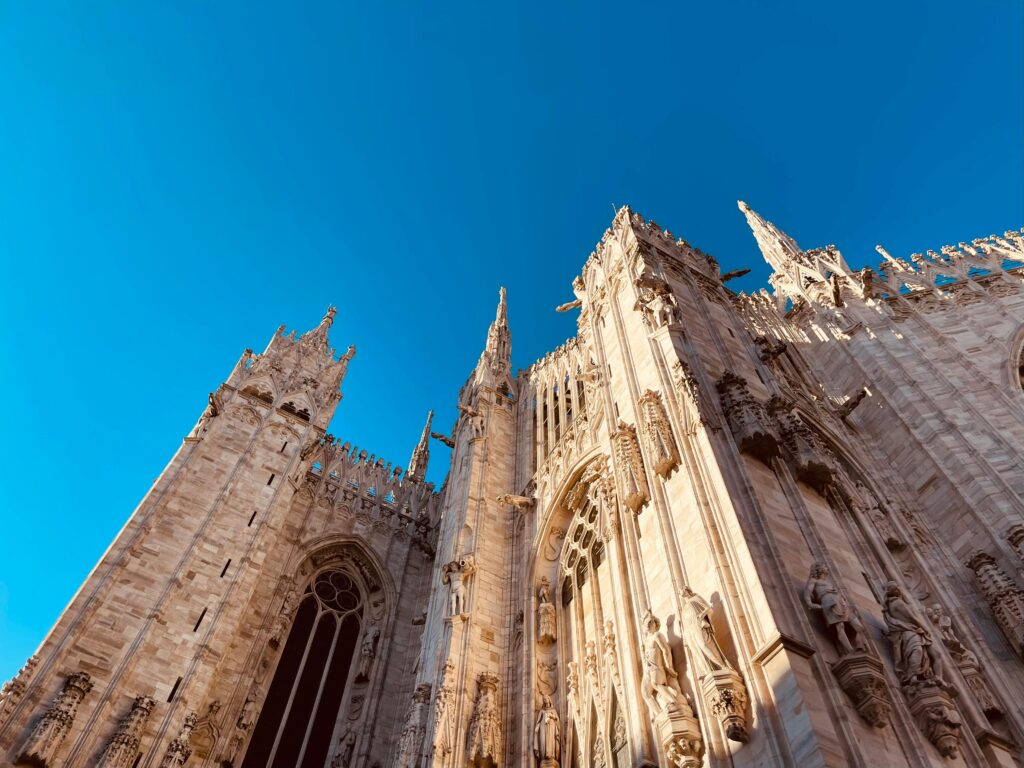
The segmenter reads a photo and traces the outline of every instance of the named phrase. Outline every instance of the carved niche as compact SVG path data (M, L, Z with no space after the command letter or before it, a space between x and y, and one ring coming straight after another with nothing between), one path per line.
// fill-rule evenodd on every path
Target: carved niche
M21 751L18 761L38 766L52 766L55 757L72 726L78 707L93 686L90 676L85 672L72 673L66 680L63 687L53 703L34 728Z
M682 768L697 768L702 764L703 746L699 725L682 691L673 661L672 652L665 636L660 630L660 622L649 609L643 617L643 661L642 694L649 711L656 734L672 765Z
M678 452L669 422L659 395L651 390L647 390L637 403L641 418L641 427L648 449L654 471L663 477L667 477L679 462Z
M498 704L498 679L495 675L485 672L478 675L477 686L477 693L467 733L467 753L468 765L477 768L494 768L502 758L501 717Z
M869 649L865 627L838 587L825 563L817 562L812 565L803 595L804 604L813 612L819 613L832 638L840 658L831 667L844 691L851 699L861 717L872 726L880 728L889 724L891 709L891 698L881 662Z
M768 402L768 410L778 425L790 464L796 477L822 493L835 477L830 453L813 432L793 410L794 403L774 395Z
M182 768L192 753L191 737L199 719L196 712L189 711L186 716L179 731L178 736L171 742L159 768Z
M690 653L689 657L696 676L701 682L702 691L710 710L719 721L728 739L739 742L747 742L749 738L745 713L748 698L743 678L727 659L718 642L712 619L712 606L689 587L685 586L680 596L683 611L682 622L683 640Z
M911 600L906 597L896 582L891 581L887 583L883 613L888 631L896 673L912 713L920 729L944 757L954 760L959 754L962 725L962 719L950 695L951 689L943 658L933 642L927 621Z
M152 698L145 696L139 696L134 701L129 712L121 721L117 730L105 748L97 764L97 768L129 768L138 753L142 733L151 712L155 704Z
M413 694L413 698L400 739L398 757L395 768L416 768L420 762L420 756L425 730L426 713L432 687L428 682L417 686Z
M650 498L642 457L637 440L635 428L620 421L617 432L613 435L613 441L615 456L615 468L623 494L623 503L636 514Z
M979 708L991 719L998 719L1004 716L1003 709L996 698L984 676L980 663L975 654L963 645L953 626L952 621L940 604L935 603L927 611L928 617L937 631L942 642L957 665Z
M453 664L446 662L443 669L441 683L438 688L434 704L434 731L431 748L435 756L443 758L452 752L455 744L455 715L456 697L454 677L455 669Z
M726 371L718 381L716 386L720 396L721 404L731 431L736 439L740 450L761 460L770 466L773 459L779 455L779 441L767 418L764 408L752 395L745 380L731 371Z
M978 550L971 554L965 564L974 572L980 588L999 626L1016 652L1024 656L1024 592L997 564L994 558L985 552Z

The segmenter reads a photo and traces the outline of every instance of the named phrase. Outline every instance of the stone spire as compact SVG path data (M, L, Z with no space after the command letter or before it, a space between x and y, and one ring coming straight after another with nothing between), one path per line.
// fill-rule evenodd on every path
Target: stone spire
M314 329L304 334L301 338L302 342L308 345L324 351L330 350L330 346L328 338L328 333L333 323L334 318L336 314L336 308L330 305L325 315L318 326Z
M743 201L738 201L738 208L743 212L764 257L768 263L776 273L787 273L792 263L806 264L808 260L805 254L793 239L787 235L770 222L764 219Z
M481 362L486 361L490 370L497 376L508 373L510 368L511 338L507 318L506 289L501 286L499 294L499 301L495 319L489 327L486 346Z
M429 456L429 444L433 411L428 411L428 416L419 441L411 456L406 473L406 478L413 480L420 481L424 480L428 466Z

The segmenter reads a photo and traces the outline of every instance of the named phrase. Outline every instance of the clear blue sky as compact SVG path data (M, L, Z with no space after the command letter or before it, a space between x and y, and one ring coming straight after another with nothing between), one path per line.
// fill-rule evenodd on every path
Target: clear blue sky
M571 298L570 282L612 217L612 206L626 203L715 255L725 269L754 268L742 287L758 288L768 272L734 202L741 197L808 247L836 242L852 264L876 263L876 242L899 255L1024 225L1022 3L727 2L655 5L582 3L334 3L172 2L6 3L0 11L0 206L3 420L0 589L0 680L10 676L32 652L179 444L244 347L262 348L280 323L302 330L315 326L329 303L339 306L332 339L338 348L358 344L332 432L404 466L430 407L441 430L454 421L456 393L480 352L501 284L508 286L514 367L523 367L574 333L574 316L554 314L554 306ZM447 468L447 451L435 442L431 477L439 482Z

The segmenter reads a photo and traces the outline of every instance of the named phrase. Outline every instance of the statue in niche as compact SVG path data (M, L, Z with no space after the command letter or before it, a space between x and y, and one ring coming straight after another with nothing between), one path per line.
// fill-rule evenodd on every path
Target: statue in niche
M550 697L545 695L542 700L542 704L536 718L534 730L534 753L539 763L542 768L558 768L560 755L560 741L561 737L559 717Z
M684 607L682 624L685 644L692 650L692 662L696 668L698 678L710 672L732 668L719 645L711 619L711 605L692 590L689 586L684 586L681 595Z
M361 681L367 680L375 657L378 640L380 635L380 631L376 623L372 623L367 626L360 648L360 658L358 671L355 679Z
M813 611L820 611L827 626L834 634L840 657L854 652L866 650L866 634L865 629L859 618L852 612L847 601L831 578L829 568L821 561L813 563L803 594L804 603Z
M469 765L481 768L494 768L502 756L500 713L498 708L497 693L498 677L485 672L478 676L478 691L469 725L467 737L467 750Z
M550 644L555 642L557 638L556 621L556 609L551 598L550 582L546 576L541 578L538 594L538 642L542 644Z
M292 615L299 601L300 596L297 590L290 587L284 598L282 606L274 625L269 641L269 645L274 649L278 648L283 637L290 623Z
M443 757L452 751L455 741L455 700L456 696L454 679L455 669L451 662L446 662L443 669L441 682L434 702L434 734L432 742L432 749L435 754Z
M464 616L468 614L468 589L467 582L469 578L475 571L475 562L472 555L467 555L458 561L452 561L444 566L442 574L443 583L448 584L450 589L450 616Z
M331 768L348 768L351 764L355 746L356 734L349 728L347 728L339 740L339 750L333 759L331 764Z
M256 716L257 702L259 698L259 693L258 689L254 687L248 694L242 708L236 723L237 727L246 732L250 730L255 721Z
M937 685L942 688L946 687L942 657L932 642L926 620L906 598L896 582L890 580L886 586L885 602L883 612L892 648L897 675L904 686Z
M682 694L677 674L674 668L671 650L664 634L660 632L660 622L649 609L642 618L645 634L643 649L643 657L644 669L642 687L643 696L653 714L678 706Z

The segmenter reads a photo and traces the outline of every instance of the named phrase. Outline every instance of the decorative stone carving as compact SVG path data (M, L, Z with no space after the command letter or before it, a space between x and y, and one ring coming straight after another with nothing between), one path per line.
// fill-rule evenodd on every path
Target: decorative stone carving
M53 761L72 725L80 703L93 686L90 676L82 671L68 676L61 691L47 711L33 729L21 751L18 760L27 764L47 768L55 765Z
M815 562L812 566L803 594L804 603L814 612L820 612L828 630L832 634L840 659L832 665L832 669L845 693L849 696L862 718L872 726L880 728L888 724L891 710L891 701L881 662L869 652L866 629L832 578L829 570L823 562Z
M675 441L659 395L648 389L640 399L638 405L641 416L642 429L649 451L654 472L666 478L678 464L679 459Z
M712 713L720 723L727 737L731 740L743 743L749 741L745 713L747 705L747 695L742 677L734 669L721 669L711 672L705 676L702 683L703 693Z
M726 371L717 382L717 388L727 421L741 451L752 455L770 465L773 458L779 455L779 441L768 421L764 408L752 395L745 380L731 371Z
M559 716L549 696L543 696L541 707L536 716L533 737L533 748L534 754L541 768L559 768L561 741L561 732Z
M332 759L331 768L348 768L351 766L355 748L356 738L355 732L348 726L345 731L339 739L339 748L334 758Z
M621 697L621 685L618 662L617 651L617 644L613 622L609 620L605 624L605 631L602 639L605 667L611 679L613 685L618 689Z
M860 716L870 725L877 728L885 727L889 723L892 705L889 688L885 680L884 669L881 661L873 655L866 652L855 651L842 657L832 665L832 669L841 687L854 704Z
M749 738L746 728L745 710L747 697L743 679L726 658L718 642L711 618L711 605L689 587L685 586L681 594L683 639L690 652L689 657L697 678L702 681L702 688L706 701L725 731L728 739L745 743Z
M989 718L996 719L1003 717L1004 712L982 673L981 665L975 654L965 647L954 630L951 620L940 604L935 603L927 611L928 617L938 632L940 638L954 660L978 705Z
M994 558L989 554L979 550L971 554L966 563L975 574L981 590L999 626L1016 652L1024 656L1024 592L997 564Z
M510 505L521 511L529 510L534 505L534 499L529 497L509 494L504 494L496 498L497 502Z
M5 722L20 701L25 691L28 682L38 662L38 656L32 655L14 677L5 683L0 690L0 726Z
M365 630L360 648L360 657L358 670L355 679L357 681L364 681L368 680L370 672L376 653L377 646L380 635L380 630L376 622L371 622Z
M220 414L220 405L216 393L210 392L208 398L208 404L196 425L193 431L189 437L197 439L202 437L207 431L211 420Z
M477 768L494 768L500 760L502 755L501 720L497 697L498 677L485 672L479 675L477 682L477 693L467 733L467 753L468 765Z
M683 360L677 360L673 365L673 374L676 387L681 397L689 407L685 409L692 417L688 424L687 434L695 434L697 425L716 430L720 429L721 425L715 410L704 393L699 381L690 366Z
M622 502L636 514L650 498L644 469L635 429L621 421L613 438L615 461L615 468L623 495Z
M820 613L830 633L834 634L835 643L840 656L845 656L854 652L867 650L866 631L858 616L851 610L849 604L838 588L831 576L828 567L822 562L815 562L811 567L809 577L803 593L803 600L809 609Z
M444 756L452 752L455 742L455 700L456 696L454 679L455 667L448 661L444 666L442 674L442 679L435 698L434 707L434 731L431 748L434 754Z
M292 616L300 600L299 592L292 586L287 592L284 598L281 609L274 623L268 643L273 648L278 648L291 623Z
M146 722L155 704L149 696L140 696L135 699L129 712L121 721L115 733L104 750L97 764L97 768L129 768L139 751L141 736Z
M548 645L557 641L557 630L556 609L551 599L550 582L546 576L541 578L540 585L538 589L538 643L542 645Z
M644 668L641 691L650 713L654 727L660 742L672 764L681 768L695 768L700 765L703 748L699 725L681 689L673 661L671 649L664 634L660 632L660 622L648 609L643 618L644 639L643 644L643 662Z
M449 611L451 616L468 616L468 580L475 571L475 560L473 555L468 554L456 561L451 561L442 568L442 582L449 585L450 593Z
M856 487L860 497L865 501L856 503L858 510L871 521L889 550L893 552L900 552L906 547L906 543L901 535L896 530L887 512L882 509L872 493L861 484L857 483Z
M1018 556L1024 559L1024 525L1019 524L1011 527L1007 532L1007 540Z
M424 683L417 686L413 694L412 701L400 739L398 757L395 768L417 768L420 763L420 755L425 729L426 714L431 691L431 684Z
M160 764L160 768L182 768L192 753L191 736L199 720L198 714L190 710L185 717L177 737L170 743L163 759Z
M944 757L952 759L958 755L962 720L950 696L947 676L942 657L932 642L926 620L906 598L897 584L891 581L886 584L885 604L883 611L893 652L895 668L912 713L922 731Z
M570 661L567 665L567 674L566 678L568 706L571 714L578 719L580 711L580 702L579 679L578 663L574 661Z
M834 477L831 459L828 451L815 435L804 423L799 415L794 412L792 403L775 395L768 403L768 410L778 424L783 443L787 451L789 461L797 478L822 492Z

